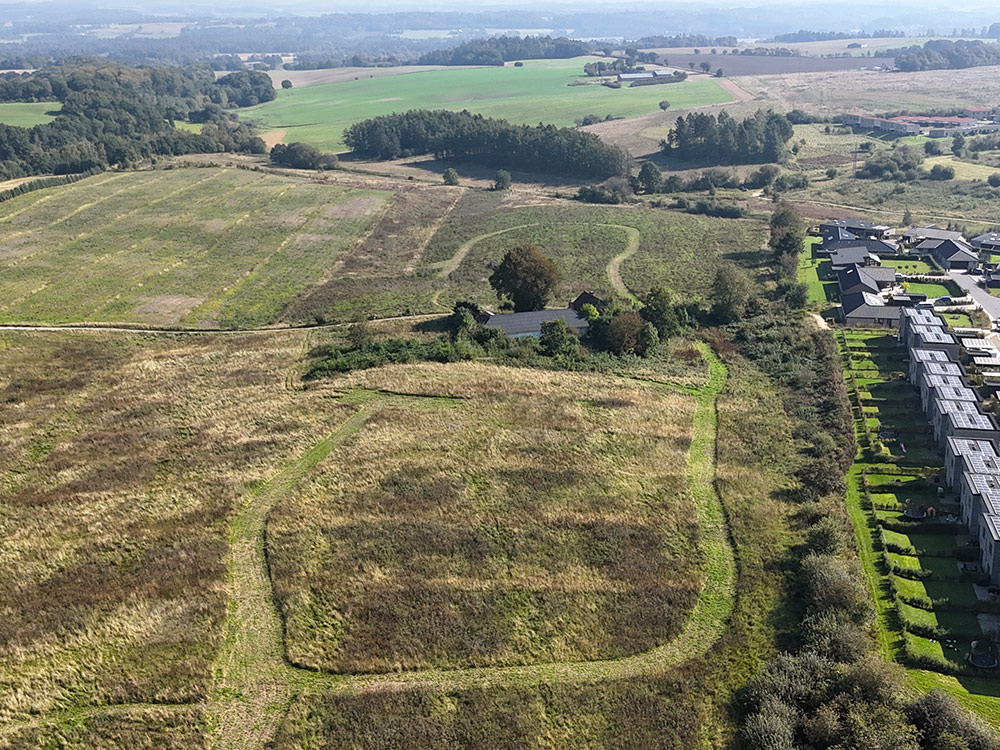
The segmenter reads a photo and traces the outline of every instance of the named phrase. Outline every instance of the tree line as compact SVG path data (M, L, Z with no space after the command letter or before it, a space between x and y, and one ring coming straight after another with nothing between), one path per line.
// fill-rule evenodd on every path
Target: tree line
M692 113L684 117L679 117L674 128L669 131L667 139L661 141L661 148L664 152L681 160L706 164L742 164L763 163L780 161L785 156L785 146L794 134L793 126L785 116L771 111L759 110L754 114L739 122L723 110L718 116L705 113Z
M7 179L44 173L72 174L114 166L129 167L156 156L227 151L264 153L267 149L251 125L237 120L222 108L255 101L274 93L268 76L245 71L216 81L209 69L149 68L138 69L103 60L56 67L37 74L63 103L53 121L30 128L0 125L0 178ZM194 112L205 124L200 135L175 129L174 121L187 119Z
M896 68L906 72L939 69L955 69L996 65L1000 64L1000 45L978 41L936 39L927 42L922 46L914 46L876 53L876 56L894 57Z
M491 65L500 66L509 61L525 59L564 59L589 54L594 51L594 44L564 37L554 38L548 36L538 37L499 36L486 39L481 39L465 42L452 49L442 49L426 53L418 58L416 62L421 65Z
M618 148L604 143L594 134L549 125L529 126L469 113L440 110L413 110L364 120L351 126L345 132L345 143L356 154L369 158L389 160L412 155L433 154L437 158L452 158L495 167L515 168L551 174L603 178L624 174L627 168L626 155Z

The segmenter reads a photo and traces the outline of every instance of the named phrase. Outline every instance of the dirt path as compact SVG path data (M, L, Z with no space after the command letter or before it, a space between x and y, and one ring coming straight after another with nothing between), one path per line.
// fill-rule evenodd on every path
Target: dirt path
M718 80L719 85L725 90L730 93L742 102L748 102L753 101L755 97L751 93L740 87L734 80L727 78L723 78Z
M530 224L519 225L488 233L472 238L461 246L452 257L446 260L431 264L428 266L438 270L438 278L442 279L446 279L457 269L474 246L482 241L501 234L538 225L537 223L528 223Z
M820 315L816 313L810 313L810 316L816 325L820 330L830 330L830 326L828 322Z
M263 748L284 714L295 688L295 672L285 663L283 626L274 602L265 553L264 533L267 516L278 501L297 486L303 477L338 445L359 429L371 414L370 405L362 404L358 410L321 441L252 494L233 522L230 539L228 614L224 628L224 640L214 666L213 685L207 707L212 718L212 746L218 748Z
M620 273L622 263L638 251L640 242L640 232L633 227L621 225L601 224L605 226L621 229L626 233L627 241L626 249L611 260L607 267L607 274L612 287L621 295L633 301L638 301L622 280Z
M283 129L278 129L269 131L260 135L261 138L267 147L269 149L278 144L283 142L288 130Z

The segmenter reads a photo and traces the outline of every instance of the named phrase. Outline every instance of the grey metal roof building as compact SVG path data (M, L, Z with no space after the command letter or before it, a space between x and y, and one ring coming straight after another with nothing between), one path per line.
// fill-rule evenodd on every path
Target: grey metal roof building
M564 309L545 310L517 313L492 315L485 323L486 328L499 329L512 338L539 336L543 323L562 319L568 327L579 332L586 331L589 326L589 322L576 311L568 308Z

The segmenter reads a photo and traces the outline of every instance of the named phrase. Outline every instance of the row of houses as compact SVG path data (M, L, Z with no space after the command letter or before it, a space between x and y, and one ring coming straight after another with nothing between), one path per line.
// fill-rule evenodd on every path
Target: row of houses
M930 310L909 308L901 311L899 341L909 352L908 379L920 392L922 410L932 427L934 439L945 456L945 483L959 499L962 519L979 545L980 559L978 564L994 585L1000 585L1000 448L1000 425L995 416L984 409L982 397L969 380L960 358L991 360L1000 368L1000 352L990 343L982 339L958 337L949 331L942 317Z

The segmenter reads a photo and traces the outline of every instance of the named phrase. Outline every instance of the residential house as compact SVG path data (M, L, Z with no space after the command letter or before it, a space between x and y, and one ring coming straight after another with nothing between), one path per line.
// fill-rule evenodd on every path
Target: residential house
M935 438L943 448L948 437L966 437L981 440L989 440L996 448L1000 439L1000 434L996 420L992 415L984 414L974 405L969 406L967 402L950 401L945 403L951 405L938 407L943 410L941 418L935 430Z
M599 312L604 310L607 306L607 302L595 295L592 291L586 290L579 294L569 305L569 309L581 312L584 305L589 304L596 308Z
M984 514L979 525L978 539L980 550L980 563L983 571L989 575L991 581L996 584L1000 578L1000 517Z
M585 333L589 326L589 322L575 310L567 308L565 309L549 309L536 311L506 314L490 314L483 324L488 328L500 330L511 338L539 337L543 323L558 320L563 320L569 328L580 334Z
M900 313L903 308L896 306L887 306L878 295L868 292L856 292L847 294L841 296L841 306L839 310L840 319L848 326L866 328L896 328L899 324Z
M978 394L966 385L962 379L951 376L941 376L927 375L926 380L928 387L921 389L922 397L926 390L927 397L925 411L929 421L933 425L940 424L944 413L949 410L968 411L978 411L977 405L980 401ZM960 402L966 406L955 407L947 406L953 402Z
M854 293L866 292L877 295L880 290L878 282L868 273L859 266L853 266L840 270L837 274L837 279L841 297Z
M957 361L959 353L959 343L956 337L940 326L932 325L912 325L909 332L911 346L915 348L938 349L948 352L953 361Z
M857 247L864 247L872 254L882 256L893 256L899 254L899 246L894 242L888 240L868 238L855 238L851 234L849 238L825 241L817 249L817 254L831 255L842 248Z
M909 353L908 381L918 388L927 366L932 363L953 365L956 375L960 373L958 365L953 363L946 352L939 350L912 348ZM901 319L901 331L903 321Z
M980 259L974 249L963 241L948 240L926 240L917 245L916 249L931 254L939 265L946 270L969 270L979 267Z
M841 247L831 254L831 272L836 273L841 270L855 266L874 267L881 266L881 261L878 256L872 253L865 247Z
M905 244L912 246L929 239L938 241L949 240L965 242L964 238L961 232L942 229L934 224L926 227L914 226L907 229L902 235L902 239Z
M835 219L822 222L819 227L821 237L833 232L837 229L843 229L859 238L865 238L884 239L891 236L895 233L895 227L853 219Z
M990 232L978 236L972 239L970 243L972 247L980 250L994 252L1000 251L1000 232Z
M1000 475L1000 458L993 444L989 441L965 438L950 438L946 441L945 452L945 461L946 483L957 493L960 489L960 482L962 474L969 472L979 474L993 474Z
M918 385L920 390L921 408L930 423L934 424L943 408L935 412L936 402L941 400L939 393L944 387L961 388L966 386L959 375L944 375L926 372Z
M946 324L943 318L930 309L912 308L908 308L901 311L899 341L908 348L912 346L912 326L934 326L945 328Z
M989 515L1000 516L1000 475L990 474L980 474L966 472L961 475L959 494L960 499L962 520L967 524L972 535L977 538L980 521L983 515Z

